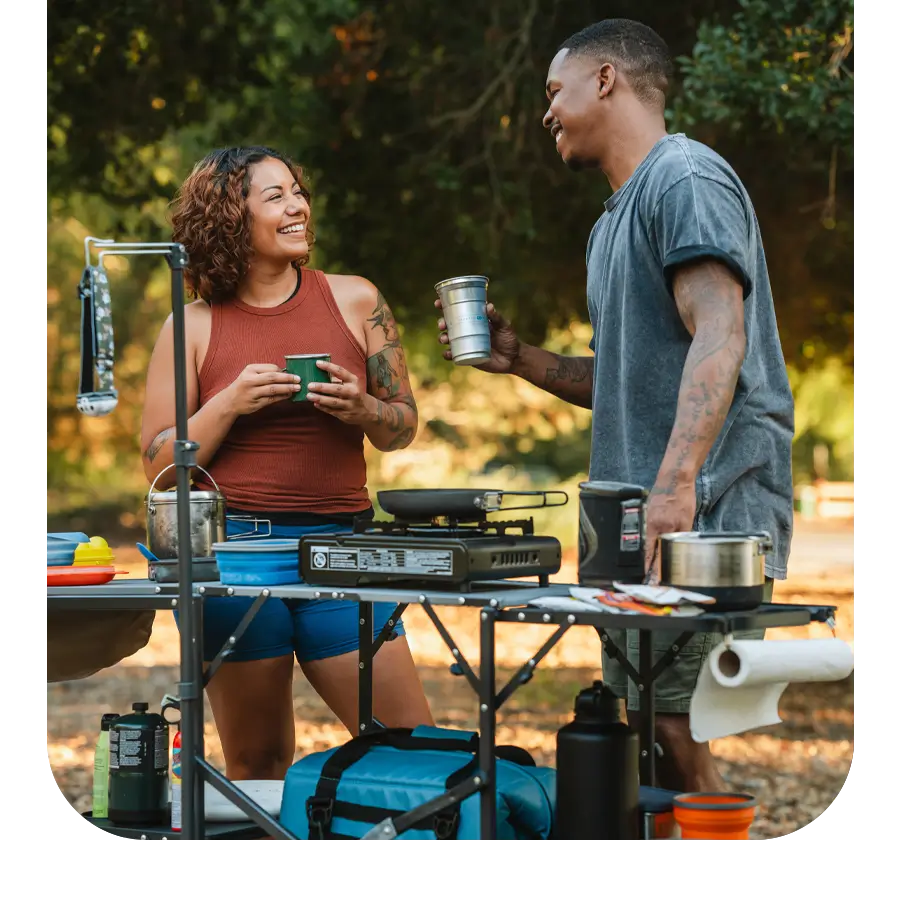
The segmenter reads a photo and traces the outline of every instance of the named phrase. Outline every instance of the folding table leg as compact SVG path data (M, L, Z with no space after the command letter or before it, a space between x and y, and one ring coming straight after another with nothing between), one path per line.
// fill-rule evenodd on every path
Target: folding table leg
M655 786L655 687L653 675L652 642L652 632L645 630L639 630L639 679L638 683L640 723L640 759L639 768L641 785Z
M359 733L370 731L373 725L373 644L374 640L373 631L373 603L369 601L359 601L359 670L358 695Z
M496 840L496 768L495 745L496 719L495 652L495 635L496 613L494 609L484 609L481 613L480 642L480 670L479 674L480 730L478 757L479 766L485 777L480 799L481 817L481 840Z

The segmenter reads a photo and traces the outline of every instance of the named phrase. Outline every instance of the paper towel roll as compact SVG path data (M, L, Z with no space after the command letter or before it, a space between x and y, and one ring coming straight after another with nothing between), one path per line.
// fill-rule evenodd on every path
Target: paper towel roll
M695 741L702 742L782 721L778 713L778 702L787 685L792 682L836 681L848 676L853 669L853 653L848 643L835 639L788 641L734 641L729 647L720 643L710 653L702 668L690 707L690 728Z

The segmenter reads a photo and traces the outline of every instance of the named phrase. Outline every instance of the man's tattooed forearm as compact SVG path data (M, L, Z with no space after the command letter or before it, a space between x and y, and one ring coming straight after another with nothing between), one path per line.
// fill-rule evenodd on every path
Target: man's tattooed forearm
M570 357L553 354L557 361L557 366L546 369L545 382L545 387L553 391L553 386L562 387L562 383L577 384L591 379L593 372L593 359L586 357Z
M159 452L172 436L175 430L174 428L168 428L156 436L146 451L146 457L152 464Z

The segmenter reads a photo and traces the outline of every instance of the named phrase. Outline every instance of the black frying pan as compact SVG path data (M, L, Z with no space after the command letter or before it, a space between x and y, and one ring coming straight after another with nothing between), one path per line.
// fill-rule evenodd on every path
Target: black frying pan
M399 519L412 522L426 522L439 517L447 517L467 522L484 520L488 512L564 505L569 497L562 491L503 491L480 489L414 489L381 491L376 495L383 510ZM503 496L529 496L542 498L542 502L516 506L503 506ZM547 503L549 494L559 494L565 499L560 503Z

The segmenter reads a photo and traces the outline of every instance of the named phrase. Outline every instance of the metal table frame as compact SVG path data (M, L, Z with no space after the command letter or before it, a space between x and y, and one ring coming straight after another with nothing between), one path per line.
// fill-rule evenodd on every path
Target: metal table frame
M370 839L393 839L431 815L475 793L481 793L480 839L496 839L495 746L497 711L518 688L530 680L536 667L572 626L595 627L608 655L618 660L639 690L640 738L640 775L642 784L655 784L655 682L695 633L714 632L725 635L755 628L802 626L814 621L833 623L835 607L768 604L749 612L706 613L700 616L673 619L668 617L595 612L572 613L524 607L530 600L549 596L568 597L571 585L559 584L542 586L520 581L475 583L470 591L411 590L387 586L375 588L330 589L303 584L265 588L258 592L252 588L215 584L198 586L200 596L255 596L253 603L208 670L207 677L219 666L265 600L272 596L290 600L331 599L359 603L359 678L358 725L360 734L381 726L373 716L373 659L409 604L421 605L454 658L450 673L465 677L479 700L479 742L477 771L457 788L399 817L398 821L381 823L365 836ZM524 663L498 693L496 683L495 627L498 622L556 625L556 629L533 656ZM476 607L480 610L479 672L477 676L437 614L436 606ZM637 671L606 633L610 627L639 630L639 665ZM665 630L677 634L667 652L654 665L652 654L652 633ZM374 635L373 603L395 603L395 608L378 636Z
M654 683L694 633L715 632L723 635L750 628L803 626L815 620L833 625L834 607L767 604L752 612L708 613L698 617L672 619L667 617L594 612L569 613L525 606L530 600L549 596L568 597L569 584L538 585L531 581L481 582L465 592L433 590L418 591L391 587L331 589L302 584L259 589L210 583L194 584L188 598L199 626L189 647L185 648L185 628L181 628L181 681L179 688L184 715L185 669L202 668L202 609L205 599L220 596L248 596L253 602L200 679L199 694L228 656L265 601L272 596L294 601L327 598L359 603L359 733L381 727L373 715L373 662L376 654L409 604L420 605L437 630L453 658L450 673L464 677L476 695L479 706L478 771L453 790L405 814L401 820L383 823L366 835L371 839L393 839L425 818L477 792L481 792L481 839L496 839L495 746L497 712L517 689L532 679L535 668L572 627L594 627L609 655L621 661L629 678L637 684L640 701L640 773L642 783L653 785L655 776ZM189 738L182 719L183 831L169 836L193 839L208 836L202 801L204 780L210 783L266 833L280 839L296 838L205 760L202 733L202 708L199 704L200 740ZM93 587L48 588L48 610L184 609L181 587L134 579ZM556 629L498 692L496 683L495 642L497 623L551 624ZM480 611L479 669L477 676L438 615L438 608L449 606L476 608ZM606 629L622 627L639 630L639 663L637 671L610 638ZM652 635L654 631L676 632L671 647L654 666L652 658ZM374 634L373 603L393 603L395 608L379 635ZM193 782L189 792L184 774L189 758Z

